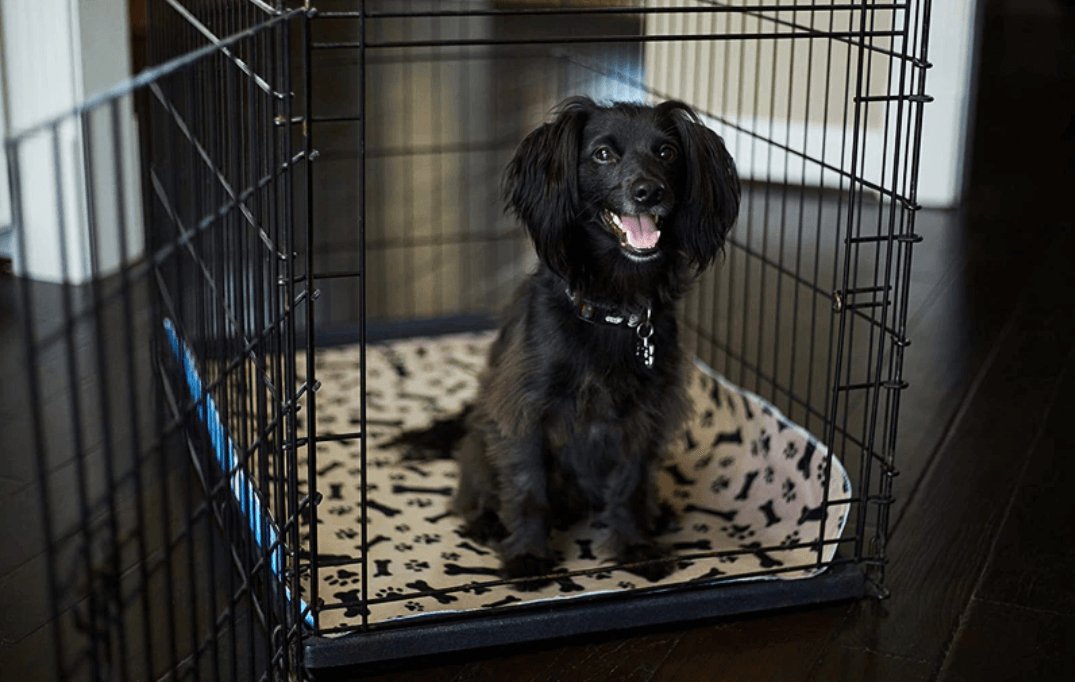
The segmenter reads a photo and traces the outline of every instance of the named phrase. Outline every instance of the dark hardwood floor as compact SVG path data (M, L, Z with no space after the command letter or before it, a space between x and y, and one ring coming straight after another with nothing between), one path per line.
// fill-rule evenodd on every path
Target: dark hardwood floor
M664 628L472 652L329 675L332 679L431 680L702 680L752 681L1075 680L1075 502L1075 435L1070 427L1075 411L1075 219L1070 207L1075 180L1075 5L1061 0L981 0L985 12L968 199L961 211L923 211L918 230L927 238L915 254L915 304L910 320L906 375L910 384L901 413L899 467L886 582L891 598L767 613ZM0 547L0 680L45 679L52 669L52 634L77 627L74 604L64 601L52 615L43 600L47 561L74 566L80 559L62 544L50 554L35 521L38 490L20 381L26 376L14 281L0 275ZM63 455L63 400L55 422L46 424L49 484L69 503L76 483L75 464ZM150 587L156 638L168 633L160 579L153 576ZM65 382L62 357L39 359L45 393L50 381ZM70 532L72 504L57 506L56 533ZM144 476L182 461L163 456L148 462ZM152 548L160 544L161 524L155 518L144 541ZM102 434L86 430L91 461L95 439L127 437L122 433ZM207 520L197 531L198 542L211 543ZM94 384L91 378L79 384L93 403ZM133 364L150 372L142 347ZM174 571L190 570L185 556L179 554ZM191 582L208 590L211 575ZM79 356L78 363L91 368L98 360ZM169 626L184 634L189 626L177 621ZM122 488L116 503L131 504Z

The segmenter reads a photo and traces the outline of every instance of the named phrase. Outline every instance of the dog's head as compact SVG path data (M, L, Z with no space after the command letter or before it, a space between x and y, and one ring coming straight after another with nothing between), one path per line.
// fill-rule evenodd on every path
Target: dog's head
M641 274L663 268L691 267L695 272L704 269L720 251L739 211L740 187L734 164L720 137L701 123L696 114L682 102L668 101L653 107L622 103L602 107L587 97L573 97L560 104L554 120L532 131L521 143L506 172L508 208L518 215L529 231L540 259L553 270L574 281L582 271L613 269Z

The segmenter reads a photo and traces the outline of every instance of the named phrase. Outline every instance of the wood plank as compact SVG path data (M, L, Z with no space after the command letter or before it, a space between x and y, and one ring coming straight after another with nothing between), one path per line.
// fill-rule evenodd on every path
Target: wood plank
M932 667L923 661L857 648L837 646L828 650L819 662L814 674L817 678L832 682L860 682L866 680L870 682L906 682L925 681L933 679Z
M1051 680L1075 680L1075 616L1030 609L976 599L971 605L965 622L938 679L944 682L979 682L994 680L1037 682Z
M1026 474L1017 491L1007 520L1001 530L983 581L975 596L990 600L1075 615L1075 586L1070 579L1075 565L1075 507L1069 493L1075 487L1075 433L1070 426L1075 410L1075 363L1070 362L1062 377L1057 401L1030 458Z

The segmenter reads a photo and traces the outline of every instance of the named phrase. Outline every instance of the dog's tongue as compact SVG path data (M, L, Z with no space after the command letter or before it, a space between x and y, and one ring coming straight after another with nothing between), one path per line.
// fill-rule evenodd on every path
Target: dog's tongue
M653 217L648 212L637 216L625 215L620 216L621 224L626 236L628 245L636 249L652 249L657 245L660 235Z

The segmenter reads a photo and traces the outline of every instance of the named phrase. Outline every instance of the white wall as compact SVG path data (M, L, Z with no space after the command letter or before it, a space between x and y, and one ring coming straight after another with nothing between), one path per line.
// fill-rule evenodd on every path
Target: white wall
M0 0L3 93L7 115L7 133L18 139L14 162L18 173L19 195L10 199L20 207L15 233L14 264L16 273L39 280L79 282L115 271L120 265L121 237L118 193L122 191L126 212L126 245L129 258L136 258L143 250L136 127L130 98L118 101L123 177L117 177L110 113L107 107L87 115L83 123L88 127L92 156L88 155L82 120L67 117L58 126L28 136L21 133L41 122L70 110L80 101L130 76L127 5L125 0ZM97 250L96 264L91 257L90 222L96 226ZM84 168L91 164L89 180Z

